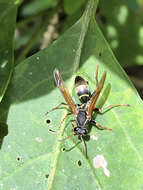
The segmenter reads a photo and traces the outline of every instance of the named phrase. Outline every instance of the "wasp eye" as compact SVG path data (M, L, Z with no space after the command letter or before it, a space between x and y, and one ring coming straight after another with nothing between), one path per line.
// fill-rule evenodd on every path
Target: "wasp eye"
M77 127L73 129L75 130L74 131L76 135L82 135L86 136L88 132L87 131L85 128Z
M85 128L83 131L84 136L85 135L87 135L87 130Z
M74 132L78 132L79 131L79 127L75 127L74 130Z

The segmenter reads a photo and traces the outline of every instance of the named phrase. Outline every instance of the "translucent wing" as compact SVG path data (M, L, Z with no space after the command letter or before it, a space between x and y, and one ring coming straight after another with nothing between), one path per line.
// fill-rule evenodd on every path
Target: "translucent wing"
M95 104L97 100L104 85L104 84L106 77L106 72L104 72L98 86L96 89L96 91L94 91L91 98L89 102L87 114L89 117L92 115L92 112L95 106Z
M76 116L77 112L77 109L75 104L71 96L66 88L64 84L64 82L60 74L59 70L55 69L53 73L54 75L55 81L57 86L60 90L66 102L71 109L74 115L75 114Z

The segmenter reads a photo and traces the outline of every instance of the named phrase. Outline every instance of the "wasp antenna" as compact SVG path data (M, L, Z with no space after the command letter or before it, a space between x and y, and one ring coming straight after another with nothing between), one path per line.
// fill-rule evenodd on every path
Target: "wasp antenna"
M58 140L60 142L62 142L74 136L75 134L71 135L66 137L66 138Z

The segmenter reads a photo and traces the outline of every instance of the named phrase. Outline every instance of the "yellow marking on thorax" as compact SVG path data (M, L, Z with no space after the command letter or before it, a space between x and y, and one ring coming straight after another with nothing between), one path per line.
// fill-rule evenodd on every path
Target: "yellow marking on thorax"
M81 98L84 96L89 97L89 94L84 94L78 97Z

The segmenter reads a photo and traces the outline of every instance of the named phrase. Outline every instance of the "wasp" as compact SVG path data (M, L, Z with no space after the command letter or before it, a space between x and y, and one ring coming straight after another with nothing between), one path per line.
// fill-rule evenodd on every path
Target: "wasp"
M110 108L121 106L129 106L129 104L114 104L107 106L103 108L96 108L95 104L96 104L98 98L103 88L106 77L106 73L105 70L101 78L100 82L98 82L98 67L97 65L95 76L96 83L96 87L93 93L90 92L89 87L88 81L84 80L81 76L76 76L75 81L75 89L76 93L80 100L81 104L77 104L73 101L72 97L66 87L60 73L58 69L55 69L53 73L56 84L64 98L66 102L67 103L61 103L52 109L47 112L47 114L52 111L59 108L61 105L65 105L69 107L70 108L70 112L66 114L66 115L61 122L61 124L62 124L66 117L72 114L73 114L75 119L72 122L73 129L73 133L72 135L67 137L63 140L67 139L73 136L78 135L80 138L83 144L84 150L85 153L86 151L86 147L84 139L88 134L89 130L88 131L88 127L90 124L102 130L106 129L107 130L113 130L110 128L104 127L102 126L94 120L92 119L92 115L93 111L102 113L103 110L112 109Z

